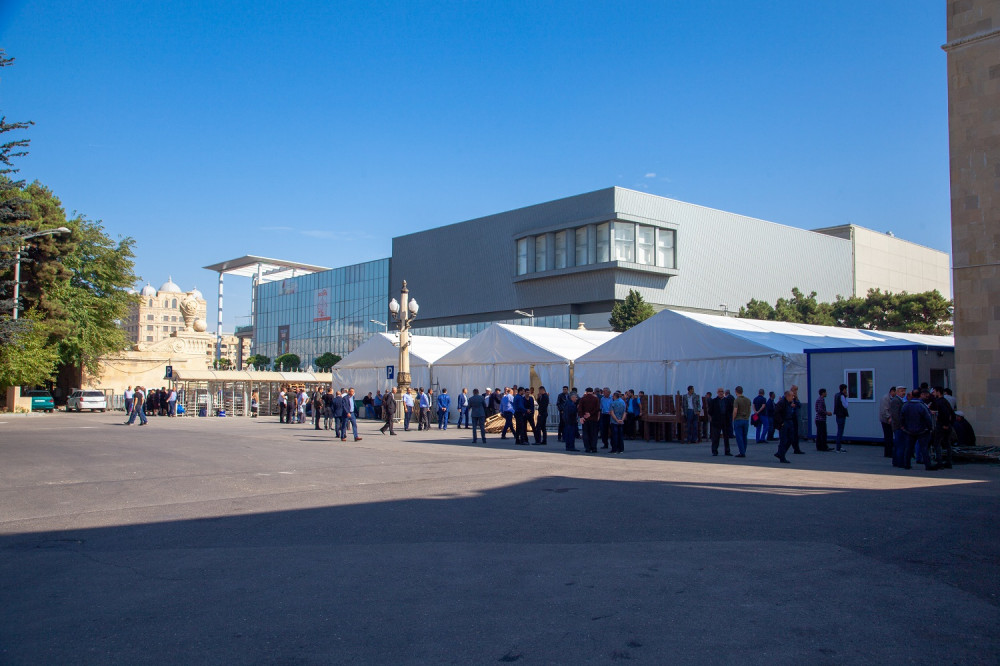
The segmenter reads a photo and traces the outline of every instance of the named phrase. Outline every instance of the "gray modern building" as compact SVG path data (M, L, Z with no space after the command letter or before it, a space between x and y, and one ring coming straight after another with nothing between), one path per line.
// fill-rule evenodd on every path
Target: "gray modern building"
M879 286L888 291L921 291L935 287L950 296L947 270L928 282L923 265L947 265L947 255L888 235L852 227L837 227L813 232L618 187L614 187L393 238L391 260L332 270L336 278L318 273L260 287L256 305L255 350L272 357L286 347L306 359L315 351L349 351L377 330L367 319L387 320L386 304L406 279L411 296L420 302L419 318L413 324L416 333L468 338L495 322L566 328L608 329L611 308L635 289L654 307L717 313L734 312L753 298L770 302L789 297L794 286L825 301L854 295L859 287ZM356 300L336 312L327 324L317 325L313 313L316 289L336 288L334 301ZM367 276L355 284L353 275ZM341 338L330 343L328 334Z

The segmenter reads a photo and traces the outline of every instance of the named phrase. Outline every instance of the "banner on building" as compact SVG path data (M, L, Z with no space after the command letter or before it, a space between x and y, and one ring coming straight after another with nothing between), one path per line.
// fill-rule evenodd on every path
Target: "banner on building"
M316 289L314 299L315 305L313 322L326 321L331 321L330 306L330 294L327 288Z
M278 355L280 356L289 352L290 338L290 329L289 325L283 325L278 327Z
M283 279L281 285L281 294L286 295L295 294L297 291L297 282L292 279Z

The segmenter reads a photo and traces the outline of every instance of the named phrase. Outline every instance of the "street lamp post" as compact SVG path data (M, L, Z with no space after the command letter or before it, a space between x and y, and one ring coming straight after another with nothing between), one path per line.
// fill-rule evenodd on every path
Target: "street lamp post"
M379 325L384 327L384 331L387 332L388 328L388 324L385 322L373 319L370 319L369 322L372 323Z
M19 241L16 253L13 299L14 303L13 308L13 319L18 320L19 288L21 252L24 248L24 241L41 236L58 234L71 233L71 230L65 227L41 231L26 235Z
M535 316L533 310L527 312L520 310L515 310L514 313L525 317L529 318L532 328L535 324Z
M410 387L411 378L409 363L409 329L412 322L416 317L419 307L416 299L410 299L405 279L402 284L400 303L394 297L389 304L389 309L393 319L398 324L399 332L399 370L397 374L397 383L399 394L398 399L402 401L402 397Z

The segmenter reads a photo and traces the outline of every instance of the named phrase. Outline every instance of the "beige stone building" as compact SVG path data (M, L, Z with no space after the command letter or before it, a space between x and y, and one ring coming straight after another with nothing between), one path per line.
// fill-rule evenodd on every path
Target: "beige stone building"
M863 297L872 289L877 288L894 293L906 292L915 293L937 290L946 298L951 298L952 292L950 259L947 253L896 237L890 233L883 233L855 225L849 224L819 229L814 231L848 240L852 242L854 295Z
M959 408L966 413L977 433L977 444L1000 445L1000 410L995 406L1000 390L1000 3L996 0L950 0L947 4L947 68L948 76L953 273L955 307L956 385Z

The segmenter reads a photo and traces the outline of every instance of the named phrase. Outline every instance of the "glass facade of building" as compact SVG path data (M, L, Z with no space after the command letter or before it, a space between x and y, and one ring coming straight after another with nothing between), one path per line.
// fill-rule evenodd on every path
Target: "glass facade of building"
M313 364L315 358L327 352L345 356L375 333L384 330L382 325L371 323L371 319L386 322L390 259L386 258L260 285L257 293L255 330L253 352L273 358L287 352L298 354L304 367Z
M579 315L565 314L555 315L518 318L449 325L444 325L421 327L419 319L413 323L412 329L415 334L448 337L471 338L493 324L498 323L528 326L559 328L576 328L579 322Z
M619 220L613 220L569 229L526 236L516 239L516 275L520 276L575 267L581 267L614 261L643 266L670 269L676 269L676 229Z

